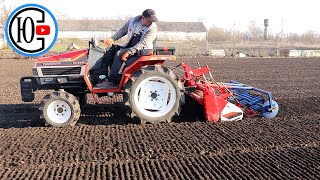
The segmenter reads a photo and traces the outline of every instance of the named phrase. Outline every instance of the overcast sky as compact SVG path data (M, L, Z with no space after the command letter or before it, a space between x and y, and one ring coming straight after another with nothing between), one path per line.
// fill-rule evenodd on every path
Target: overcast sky
M112 18L133 16L141 14L145 9L150 8L155 10L157 16L160 21L177 21L181 22L190 21L203 21L207 28L214 26L220 27L226 29L230 29L234 28L241 31L246 31L250 21L255 21L258 27L264 28L263 19L269 19L269 32L274 33L278 33L283 29L284 33L303 33L310 30L315 32L320 33L320 24L319 19L320 15L319 11L320 5L320 0L299 0L295 1L281 0L221 0L217 1L213 0L191 0L189 1L183 0L122 0L44 0L5 0L5 4L9 7L17 7L24 4L30 3L34 3L42 5L49 9L57 18L60 15L66 15L72 18L82 18L86 17L93 18Z

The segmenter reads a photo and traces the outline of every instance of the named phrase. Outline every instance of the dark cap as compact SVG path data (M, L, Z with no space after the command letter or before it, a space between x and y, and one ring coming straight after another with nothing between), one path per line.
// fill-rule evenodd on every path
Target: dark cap
M147 10L143 11L142 16L146 17L149 21L153 22L157 22L158 20L155 14L155 11L151 9L145 9Z

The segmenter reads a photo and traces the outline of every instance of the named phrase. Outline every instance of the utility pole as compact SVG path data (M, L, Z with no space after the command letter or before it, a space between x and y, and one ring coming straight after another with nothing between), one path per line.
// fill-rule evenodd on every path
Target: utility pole
M232 39L232 47L231 51L232 55L235 59L236 61L236 57L234 52L235 40L235 36L234 38L235 34L234 36L235 32L235 21L231 29L231 31L232 35L231 33Z

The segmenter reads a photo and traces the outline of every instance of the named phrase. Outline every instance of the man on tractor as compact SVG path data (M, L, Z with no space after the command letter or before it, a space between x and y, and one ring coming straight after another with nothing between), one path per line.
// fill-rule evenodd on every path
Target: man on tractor
M111 46L117 40L127 35L127 40L125 44L116 51L112 65L110 69L110 75L102 82L96 85L98 87L112 87L117 86L121 78L121 74L118 73L124 62L127 67L138 59L138 53L144 55L154 49L158 30L156 23L158 20L155 14L155 11L151 9L146 9L142 14L131 18L126 22L122 28L121 28L110 38L105 39L104 42L107 46ZM112 61L110 58L106 61ZM106 63L110 65L110 62Z

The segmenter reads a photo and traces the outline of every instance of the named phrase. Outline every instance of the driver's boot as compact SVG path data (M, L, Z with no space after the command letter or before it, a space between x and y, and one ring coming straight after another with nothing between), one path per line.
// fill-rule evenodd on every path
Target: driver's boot
M112 83L114 82L110 82L107 78L105 80L100 83L96 84L96 87L101 88L115 88L119 85Z

